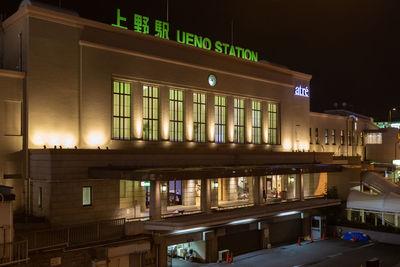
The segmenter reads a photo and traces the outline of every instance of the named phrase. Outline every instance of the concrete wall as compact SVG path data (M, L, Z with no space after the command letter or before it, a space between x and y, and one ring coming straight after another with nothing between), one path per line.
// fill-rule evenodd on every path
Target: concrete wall
M396 159L400 159L399 132L398 128L386 128L373 131L370 132L382 133L382 144L366 144L366 156L368 160L383 163L392 163L392 160Z
M365 157L364 149L365 143L362 145L361 137L365 138L363 131L378 128L371 121L361 118L356 119L343 116L320 113L310 112L310 128L308 134L311 128L311 143L310 140L310 135L309 133L310 151L316 151L333 152L335 156L361 156L363 160ZM341 144L341 131L344 131L344 145ZM325 143L325 131L328 130L328 143ZM332 134L332 130L335 130L335 141L333 141ZM349 140L348 133L350 130L352 134L352 140ZM318 129L318 144L317 142L316 129Z

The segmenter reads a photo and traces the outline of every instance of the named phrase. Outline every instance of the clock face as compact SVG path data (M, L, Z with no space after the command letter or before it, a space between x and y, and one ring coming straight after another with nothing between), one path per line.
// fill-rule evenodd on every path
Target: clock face
M215 86L216 85L216 81L217 81L215 76L212 74L210 76L209 74L208 81L209 85L211 86Z

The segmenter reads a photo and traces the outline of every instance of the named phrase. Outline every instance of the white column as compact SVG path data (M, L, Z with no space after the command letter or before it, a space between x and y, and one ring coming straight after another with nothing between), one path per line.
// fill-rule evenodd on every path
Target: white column
M234 100L233 96L228 96L226 99L226 116L227 116L226 120L226 124L227 130L226 129L227 137L227 143L233 143L234 141Z
M207 102L206 100L207 106L207 121L206 119L207 127L207 141L210 142L214 142L215 138L215 109L214 105L215 101L214 94L210 93L207 93L206 98L207 96Z
M188 90L184 91L184 122L185 140L188 141L193 141L193 93L191 90Z
M160 140L169 140L169 88L166 86L160 86L159 90L159 120L160 118L159 124L159 128Z
M245 99L245 139L245 143L251 143L252 141L252 101L249 99Z
M156 180L157 181L151 181L150 194L150 219L153 220L157 220L161 219L161 206L160 187L160 182Z

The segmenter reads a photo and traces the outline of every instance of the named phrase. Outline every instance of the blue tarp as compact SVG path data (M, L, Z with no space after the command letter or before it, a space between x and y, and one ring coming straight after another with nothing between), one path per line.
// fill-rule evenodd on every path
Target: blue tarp
M369 238L368 237L367 235L359 232L346 232L342 237L343 239L350 240L354 241L354 236L356 236L357 242L367 242Z

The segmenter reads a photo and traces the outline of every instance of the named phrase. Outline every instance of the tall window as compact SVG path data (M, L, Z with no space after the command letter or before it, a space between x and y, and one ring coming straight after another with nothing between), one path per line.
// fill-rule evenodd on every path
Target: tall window
M130 83L114 81L113 84L113 125L112 138L118 140L130 140L131 132L130 128L131 126L131 87Z
M169 107L170 113L170 140L173 141L183 141L183 91L180 90L170 89L170 94L169 98L170 102L170 109Z
M245 130L244 119L244 112L245 108L244 107L244 100L242 99L236 99L235 97L234 102L234 143L244 143Z
M42 187L39 187L38 198L38 207L41 208L42 208Z
M92 204L92 187L90 186L86 186L82 187L82 205L85 206L91 206Z
M333 128L331 133L332 135L331 134L332 141L332 145L336 145L336 130L334 129Z
M158 140L158 102L159 102L158 98L159 96L157 87L149 86L144 85L143 88L143 140Z
M268 142L270 144L278 144L277 127L278 127L277 116L277 104L268 104L268 131L269 129Z
M206 138L205 139L206 133L206 98L205 94L197 93L193 93L193 128L194 126L193 133L193 140L196 142L205 142Z
M312 136L312 128L309 128L309 140L310 144L313 144L313 142L312 139L313 141Z
M252 143L257 144L261 144L261 102L256 101L252 101Z
M315 143L318 144L319 144L319 131L317 127L315 130Z
M343 145L344 145L345 140L343 139L345 139L344 134L344 130L341 130L340 133L340 144Z
M226 122L226 98L221 96L215 96L215 142L220 143L225 143Z
M325 145L328 145L329 143L329 130L327 129L325 129L325 137L324 135L325 139L324 142L325 140Z
M347 140L348 146L351 146L352 144L352 131L350 130L347 131L348 136Z

